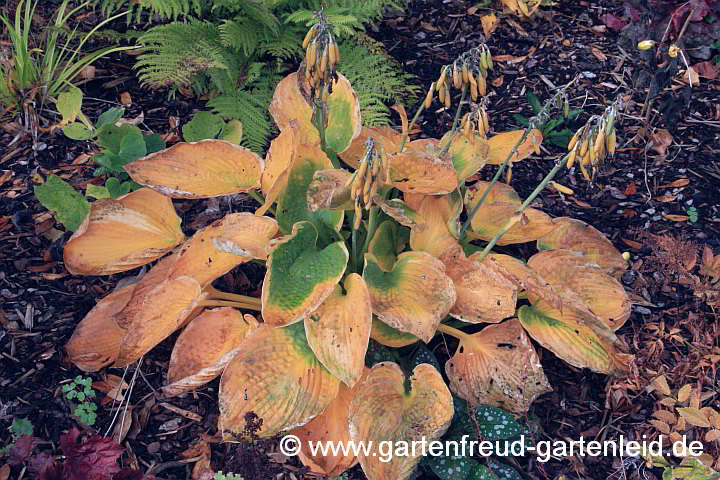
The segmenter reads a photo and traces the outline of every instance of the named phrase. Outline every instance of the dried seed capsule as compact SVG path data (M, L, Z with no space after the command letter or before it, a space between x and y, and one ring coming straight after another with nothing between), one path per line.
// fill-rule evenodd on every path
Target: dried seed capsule
M486 62L488 66L487 68L489 69L493 69L493 63L492 56L489 50L490 49L486 49L485 54L486 58Z
M589 140L590 139L586 138L583 143L580 149L579 155L582 157L586 157L585 156L588 151L589 145Z
M317 44L316 40L313 40L313 41L309 46L306 51L306 60L308 65L312 68L316 63L317 48Z
M563 113L565 118L567 118L568 117L570 112L570 107L569 102L566 98L563 104Z
M593 149L596 154L599 152L604 145L605 137L604 130L601 130L597 137L596 137Z
M445 88L439 88L438 93L439 100L443 105L445 102Z
M555 188L557 191L567 195L573 195L574 191L571 189L563 185L553 181L549 182L552 184L553 188Z
M479 55L479 62L481 67L486 70L490 68L487 62L487 57L486 52L484 49Z
M320 63L319 70L320 74L324 76L326 71L329 59L328 45L324 47L320 61Z
M329 41L328 52L330 62L333 66L337 64L339 59L337 54L336 45L332 37Z
M430 108L432 102L435 89L435 84L433 81L430 88L427 93L426 97L424 101L424 108Z
M483 97L486 95L487 87L486 81L484 77L482 76L478 76L478 92L481 97Z
M486 110L482 110L482 115L483 127L486 135L490 130L489 127L489 115Z
M616 148L616 134L614 130L607 138L607 150L611 157L614 157Z
M438 91L441 91L446 79L447 73L449 67L445 66L441 71L440 77L438 79L436 83L436 87Z
M584 177L587 181L591 181L591 178L587 170L583 164L581 162L580 166L582 173Z
M354 229L358 230L357 229L361 227L360 226L362 221L362 209L360 204L359 201L356 201L355 206L355 210Z
M453 64L453 83L456 89L457 88L461 88L462 84L462 74L457 64Z
M336 59L335 62L336 65L340 63L341 59L339 47L337 43L333 41L333 48L335 52L335 54L334 54Z
M449 109L451 106L452 105L451 101L452 99L451 94L446 84L445 99L445 107Z
M509 185L511 183L512 177L512 166L511 164L508 168L506 179L506 183Z
M577 143L579 137L578 133L580 132L576 132L571 139L568 145L568 151L570 151L574 149Z
M469 72L468 68L466 64L463 64L462 67L462 73L463 83L465 84L469 83Z
M470 86L471 98L473 102L476 102L478 98L478 91L477 84L475 83L471 83Z
M524 0L517 0L518 5L523 14L528 17L531 15L527 6Z
M568 169L572 168L573 165L575 161L577 154L577 150L572 150L569 155L568 157L567 166Z
M463 124L463 134L467 137L471 136L470 135L470 131L471 123L468 119L465 119L465 121Z
M318 24L315 24L314 26L310 28L305 37L303 43L303 49L307 48L310 42L315 36L318 28Z

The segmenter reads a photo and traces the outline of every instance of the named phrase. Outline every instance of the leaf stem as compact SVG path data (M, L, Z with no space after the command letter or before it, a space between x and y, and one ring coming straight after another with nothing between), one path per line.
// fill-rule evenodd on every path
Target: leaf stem
M217 300L203 300L197 304L197 306L204 307L232 307L242 309L258 311L258 312L262 311L261 305L249 304L245 304L240 302Z
M351 267L354 272L357 272L357 230L355 227L355 220L354 215L350 220L352 225L352 229L351 240L352 244L351 249L352 247L351 260Z
M321 98L315 98L314 102L316 109L316 127L318 130L320 138L320 146L323 151L327 154L326 148L325 129L324 109L324 105Z
M370 210L367 234L361 253L363 256L368 250L370 241L374 235L377 228L377 224L378 214L379 207L373 206Z
M407 131L403 133L403 137L398 152L402 152L411 131L413 127L420 115L424 109L424 100L420 105L409 125Z
M435 332L441 332L456 338L462 341L472 341L474 337L457 329L444 324L439 324Z
M208 300L217 299L229 300L235 302L244 303L254 305L261 305L261 299L259 298L226 292L220 291L211 286L207 286L204 290L208 295Z
M456 133L460 117L460 116L467 92L467 84L464 84L462 90L460 102L457 109L452 126L451 130L451 134L446 145L443 150L444 153L448 151L452 142L453 138Z
M262 195L255 191L250 190L248 194L259 203L262 205L266 204L265 203L265 199ZM268 210L274 215L275 215L275 208L274 206L270 206Z

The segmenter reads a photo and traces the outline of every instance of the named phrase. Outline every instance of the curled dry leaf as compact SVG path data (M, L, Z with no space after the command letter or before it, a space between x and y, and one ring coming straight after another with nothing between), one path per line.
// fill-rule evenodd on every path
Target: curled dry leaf
M466 258L461 246L456 244L445 251L439 258L446 267L446 273L453 281L457 295L457 300L450 311L450 315L461 320L472 323L496 323L515 314L517 287L500 273L498 268L494 268L497 264L492 262L480 263Z
M363 374L353 389L341 383L337 396L323 413L319 415L305 425L294 429L289 433L298 437L301 443L298 456L302 463L310 468L311 472L317 473L333 477L339 476L357 463L357 458L353 454L345 455L340 452L336 455L322 455L317 452L314 456L309 442L315 444L333 442L337 445L347 445L351 441L349 429L349 407L359 387L365 380L370 370L365 367Z
M346 210L350 210L354 208L354 203L350 196L351 190L349 183L352 173L341 169L329 169L315 171L312 181L307 190L307 203L309 212L314 212L319 209Z
M463 207L461 196L457 191L446 195L411 195L415 197L412 201L417 204L417 213L419 217L416 226L411 228L410 239L411 248L415 251L424 251L434 256L438 257L449 248L458 243L455 236L459 231L459 217ZM410 193L405 196L410 197Z
M223 307L206 310L192 320L178 338L171 354L168 375L169 385L163 388L163 395L174 396L203 385L220 375L248 334L259 325L252 315L245 315L233 308Z
M253 412L262 422L260 430L256 433L262 438L305 424L324 411L338 394L340 383L316 358L305 337L303 324L298 323L282 328L271 328L263 324L248 336L224 371L220 382L219 403L220 411L219 428L226 440L232 440L234 435L242 435L246 430L246 414Z
M673 139L672 135L669 131L664 129L660 129L650 136L648 140L652 142L652 149L660 155L666 155L668 147L672 145Z
M191 143L180 143L132 162L123 168L137 182L170 197L177 198L204 198L235 194L260 188L264 162L257 154L243 147L221 140L210 140Z
M488 161L489 155L490 147L486 139L482 136L473 131L466 135L463 131L458 130L453 137L448 151L452 158L452 162L457 174L458 180L463 181L476 173L485 166ZM451 138L452 132L447 132L440 142L440 146L446 146L449 139Z
M276 241L267 260L267 269L262 288L262 315L267 324L273 326L281 326L300 321L320 306L332 293L345 271L349 255L344 242L336 242L320 250L316 245L318 233L314 225L308 221L294 224L292 233Z
M445 273L445 267L441 262L425 252L405 252L400 254L392 270L384 271L373 254L366 254L363 276L370 292L374 314L381 320L396 329L416 336L427 342L431 340L439 323L449 312L456 300L456 294L452 281Z
M180 227L181 221L173 208L171 199L149 189L141 189L116 199L109 198L98 200L92 204L90 213L78 230L74 233L64 248L64 262L69 272L75 275L106 275L126 271L146 264L164 255L184 240L184 235Z
M514 216L518 206L511 203L499 202L495 203L483 203L472 220L472 233L476 237L486 241L492 240L506 225L509 219ZM555 228L549 215L539 210L529 207L524 210L523 214L527 221L518 221L497 241L497 245L506 245L520 243L524 243L535 240L549 233Z
M372 199L386 214L402 225L407 227L416 228L420 231L424 228L424 219L412 208L403 201L399 199L386 200L379 196L377 196Z
M501 133L493 136L488 139L489 149L489 158L487 163L491 165L502 165L511 153L516 144L523 136L524 130L518 130ZM535 129L531 131L526 139L517 149L517 153L514 154L510 161L514 163L526 159L534 152L539 153L539 147L543 140L543 136L540 130Z
M391 442L393 446L399 441L410 443L425 440L429 442L439 439L449 426L453 416L453 406L452 397L439 372L430 364L419 364L413 371L409 392L405 391L405 375L397 364L383 361L372 368L365 382L359 386L350 406L349 422L351 439L357 444L361 442L372 447L372 451L359 455L358 459L366 476L371 480L408 480L422 458L420 449L407 456L394 455L389 462L380 461L384 457L378 449L381 442Z
M447 362L445 368L450 381L450 387L453 392L473 405L489 405L506 409L518 414L526 413L537 396L552 390L540 364L538 356L518 320L514 319L496 325L491 325L475 334L462 338L453 357Z
M436 146L428 144L426 149L420 149L391 154L387 155L390 163L390 178L388 184L404 192L434 195L444 194L452 192L458 186L458 180L455 168L453 166L451 156L447 153L442 153Z
M372 307L369 293L364 281L360 275L353 273L346 277L344 284L345 294L340 285L336 285L330 296L310 315L305 317L304 323L308 343L318 359L331 373L349 387L353 387L363 373L365 355L367 351L372 322Z

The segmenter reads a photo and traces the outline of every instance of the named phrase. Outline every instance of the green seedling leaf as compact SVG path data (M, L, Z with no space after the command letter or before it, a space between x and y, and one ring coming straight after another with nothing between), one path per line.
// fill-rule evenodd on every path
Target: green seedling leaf
M33 426L31 422L26 418L14 418L11 426L11 430L14 436L18 437L26 435L33 435Z
M85 218L90 212L90 204L86 199L69 184L56 175L51 175L45 183L34 187L34 193L40 203L54 214L57 220L63 224L68 230L75 231L83 222Z
M127 194L130 192L132 185L128 181L122 182L117 178L115 177L111 177L106 180L105 187L109 194L111 198L116 198Z
M147 151L144 136L141 132L137 131L138 132L130 132L121 139L119 156L123 162L124 165L133 161L146 155Z
M418 364L426 363L432 365L440 372L443 372L438 361L434 354L423 344L419 344L416 349L410 360L408 369L411 373Z
M121 148L121 140L127 135L134 132L142 134L141 130L136 126L128 124L124 124L120 126L116 126L113 124L107 124L98 129L98 134L96 142L97 145L108 150L112 153L119 155Z
M234 144L239 145L242 139L243 133L243 124L238 120L234 119L225 124L218 138L229 142Z
M222 131L225 126L224 120L218 115L205 111L201 111L194 114L191 120L183 126L183 136L186 142L195 142L207 139L214 139Z
M96 132L88 128L80 122L73 122L63 128L63 133L69 138L75 140L81 141L88 140L95 137Z
M528 100L535 114L539 113L542 109L542 106L537 95L531 92L528 92L527 97Z
M479 464L474 460L466 456L458 455L452 456L433 456L429 457L427 463L434 474L442 480L466 480L470 474Z
M91 197L97 199L110 198L111 196L109 191L107 187L103 186L99 186L92 184L88 184L85 195L87 197ZM66 385L62 388L64 388L68 385Z
M96 125L96 129L100 129L102 127L106 125L110 125L114 124L122 118L125 112L125 107L113 107L106 111L101 114L98 118Z
M164 140L160 134L151 134L144 136L144 140L146 148L146 155L157 152L166 148L166 144Z
M518 114L514 114L513 117L517 123L526 127L529 126L529 119L523 116Z
M68 91L60 94L56 103L56 107L63 118L62 123L67 124L75 121L81 111L83 96L82 91L76 87L71 87Z

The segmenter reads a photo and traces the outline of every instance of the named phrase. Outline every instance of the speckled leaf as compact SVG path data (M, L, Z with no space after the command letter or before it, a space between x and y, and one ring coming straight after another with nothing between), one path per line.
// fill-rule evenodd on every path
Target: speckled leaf
M433 353L424 344L420 343L417 346L408 364L408 370L412 371L415 367L419 365L424 363L429 364L433 366L441 373L441 368L439 363L437 359Z
M396 360L389 348L371 339L369 343L368 350L366 356L366 367L372 367L376 364L383 362L392 362Z
M488 140L490 150L489 155L488 164L493 165L502 165L510 154L517 143L522 137L524 130L516 130L498 134L491 137ZM517 149L517 153L511 158L511 162L517 162L527 158L535 151L540 149L539 147L543 140L543 136L540 130L535 129L529 133L527 138Z
M349 182L352 176L351 172L341 169L329 169L315 171L307 192L307 202L309 211L314 212L320 209L343 210L350 210L354 209L354 203L350 197L351 189Z
M466 136L462 130L458 130L453 137L449 150L458 179L462 181L473 175L485 166L488 160L490 147L487 141L481 136L472 131ZM453 133L447 132L440 141L440 146L445 146Z
M408 456L393 456L390 462L382 462L378 448L382 441L396 442L401 441L410 443L424 439L429 442L439 439L449 426L453 415L452 398L439 372L432 365L422 364L416 367L410 380L410 389L406 393L405 384L405 376L397 364L389 362L374 365L366 381L359 386L356 394L351 403L349 421L351 439L356 443L363 442L368 446L372 442L372 451L357 457L368 480L408 480L422 458L420 450Z
M559 357L572 365L581 368L589 368L597 372L612 375L620 375L628 372L632 356L620 352L617 346L617 338L608 326L604 324L604 329L596 324L589 325L578 313L567 310L563 313L551 307L545 301L539 301L531 307L526 305L518 308L518 317L522 325L531 337L544 347L549 349Z
M517 288L511 281L504 277L495 263L491 262L476 262L465 257L462 247L456 244L446 250L439 258L446 267L446 273L453 281L457 295L457 300L450 311L450 315L461 320L472 323L496 323L515 314L517 298Z
M483 203L472 220L472 232L476 237L486 241L492 240L498 232L502 230L517 210L518 206L511 203L498 202L494 203ZM547 214L530 206L523 211L523 216L528 220L516 222L498 241L497 246L529 242L535 240L552 231L554 227L552 220Z
M124 167L125 171L137 182L172 198L205 198L240 193L260 188L262 171L265 163L257 154L243 147L221 140L204 140L196 143L179 143L160 151L134 161Z
M272 247L267 263L267 270L262 289L262 312L265 322L272 326L281 326L300 321L320 306L325 299L330 296L345 271L349 255L344 242L336 242L322 249L317 247L317 231L313 224L306 222L299 222L293 228L292 234L277 240Z
M363 373L364 359L368 346L372 321L372 307L368 290L362 277L352 272L344 281L344 292L340 285L336 285L330 296L311 314L304 319L305 329L309 344L318 359L333 375L341 380L349 387L353 387Z
M553 230L537 240L537 247L539 251L548 250L564 249L578 252L586 256L613 277L618 278L627 270L628 264L621 254L601 232L584 222L567 217L560 217L552 219Z
M442 455L440 456L429 456L427 459L427 464L435 475L442 480L466 480L473 469L478 463L469 456L457 455Z
M404 252L398 256L398 260L391 271L383 271L373 254L366 254L363 276L369 288L374 312L378 318L394 328L416 336L428 343L433 336L437 326L450 310L456 299L456 293L451 279L444 274L445 268L441 262L424 252Z
M126 271L148 263L164 255L184 240L184 235L180 227L181 221L173 208L171 199L149 189L141 189L116 199L109 198L98 200L91 204L90 214L64 247L64 263L69 272L75 275L106 275Z
M391 220L385 220L377 229L369 245L368 252L375 256L378 263L383 270L387 271L391 270L397 259L397 255L402 252L409 240L410 233L407 228L400 226Z
M272 328L262 325L248 336L224 371L220 382L219 399L219 429L225 440L231 440L235 435L243 436L246 429L246 415L252 411L262 422L261 428L256 433L262 439L283 431L303 425L324 411L338 394L340 381L329 373L314 355L306 340L303 325L299 323L282 328Z
M472 405L489 405L504 408L517 413L527 412L533 400L538 396L551 390L533 346L517 320L513 319L501 324L491 325L479 332L461 340L455 354L444 366L450 381L451 390Z
M497 476L485 466L478 463L472 470L466 480L499 480Z
M477 420L477 427L480 434L486 439L491 441L509 439L517 437L527 432L525 428L521 426L510 412L501 408L487 405L480 405L475 408L475 420Z
M500 480L524 480L523 478L514 468L507 465L491 458L488 458L487 462L489 467L495 476Z
M390 178L388 184L404 192L428 194L435 195L449 193L457 187L458 181L456 171L452 164L452 159L448 153L442 153L433 144L428 144L428 150L417 149L388 155L388 159L390 163Z
M397 348L413 344L421 340L413 335L398 330L393 328L377 318L376 316L373 316L372 327L370 336L373 340L382 345Z

